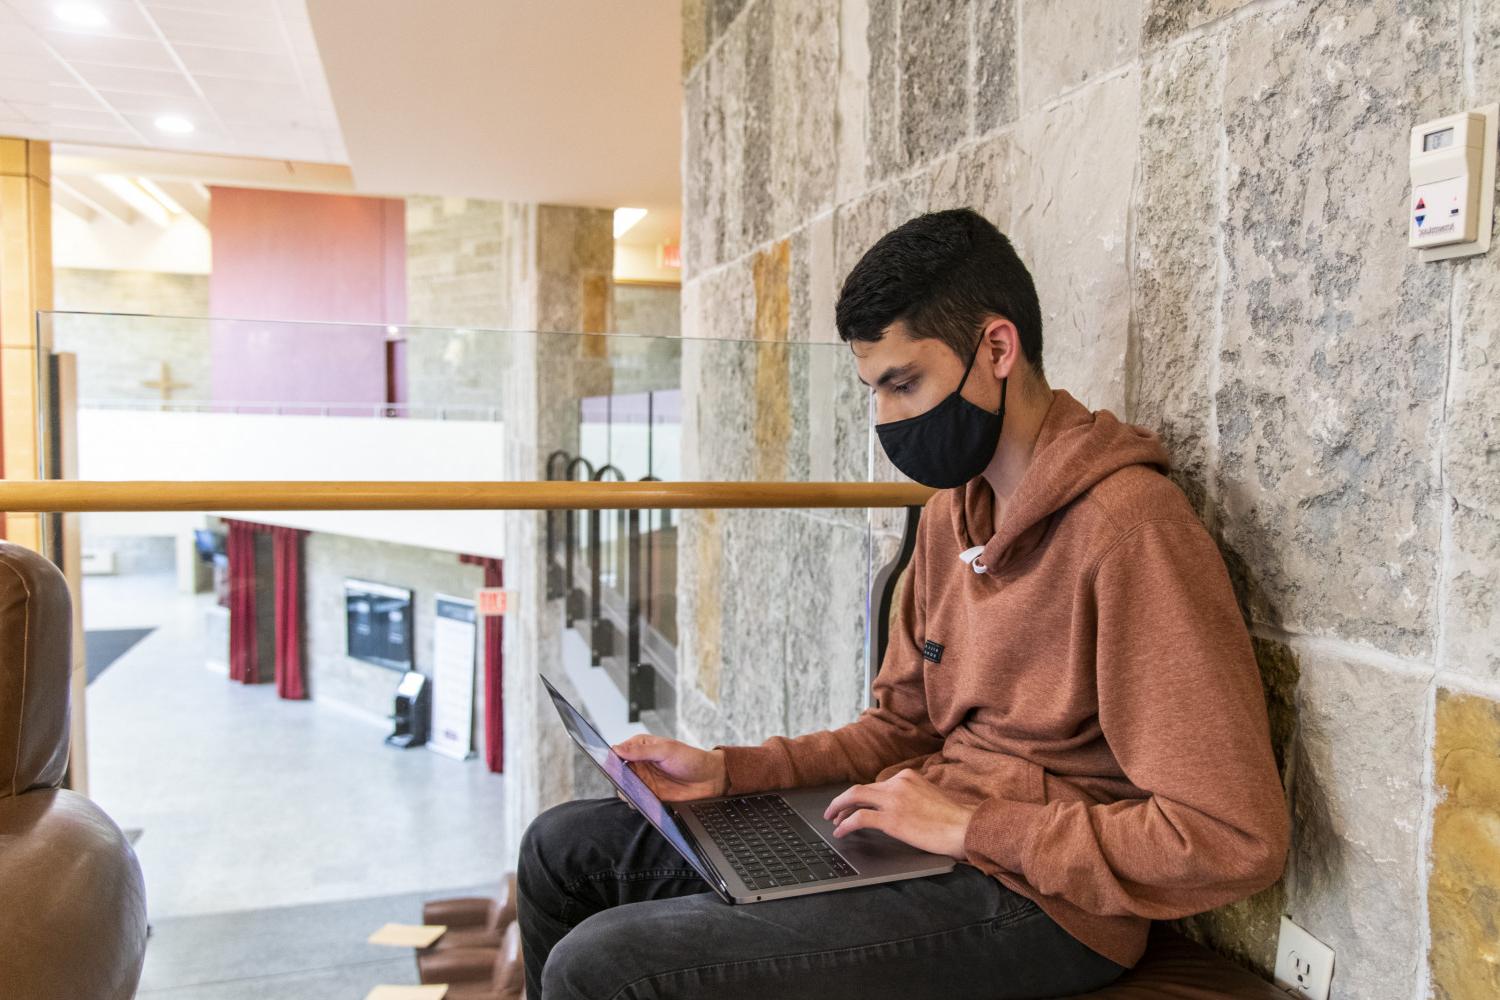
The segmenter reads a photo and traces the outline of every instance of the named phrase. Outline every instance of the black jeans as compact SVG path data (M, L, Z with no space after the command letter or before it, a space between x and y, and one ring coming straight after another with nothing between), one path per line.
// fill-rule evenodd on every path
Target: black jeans
M520 850L517 900L528 1000L783 1000L857 998L864 1000L999 1000L1069 996L1101 988L1125 970L1069 936L1035 904L965 862L947 874L743 905L727 905L641 815L617 797L570 801L541 813L524 832Z

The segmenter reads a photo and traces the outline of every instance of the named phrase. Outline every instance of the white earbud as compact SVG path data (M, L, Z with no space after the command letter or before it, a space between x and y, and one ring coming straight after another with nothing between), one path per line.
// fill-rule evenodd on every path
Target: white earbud
M987 572L987 567L977 561L977 557L983 552L985 546L975 546L960 553L960 557L963 562L970 565L970 567L975 573L982 574Z

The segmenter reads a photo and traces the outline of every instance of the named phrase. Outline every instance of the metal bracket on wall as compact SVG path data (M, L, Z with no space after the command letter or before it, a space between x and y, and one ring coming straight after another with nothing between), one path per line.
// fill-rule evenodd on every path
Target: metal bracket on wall
M592 666L601 666L602 657L614 653L613 626L602 618L602 569L603 559L601 534L603 511L594 507L587 512L589 528L590 591L588 614ZM612 473L618 482L627 481L624 472L611 463L607 463L595 470L590 479L604 483L606 473Z
M656 708L654 668L642 661L641 640L642 591L640 513L639 508L631 508L626 512L628 547L627 615L626 659L628 670L628 722L638 722L642 711Z
M562 566L559 562L555 550L557 534L555 523L557 518L567 516L566 512L549 509L545 517L546 589L547 600L557 599L566 595L565 583ZM545 465L545 475L548 482L565 478L555 466L560 459L564 469L572 458L567 451L559 449L548 455Z
M584 605L585 597L581 589L575 587L574 581L575 545L577 531L576 518L585 512L575 510L565 512L565 578L564 583L566 599L565 608L565 625L571 627L577 619L584 617L585 611ZM566 477L569 481L576 480L576 469L581 466L586 470L586 479L594 479L594 466L585 458L579 455L569 462L566 469Z

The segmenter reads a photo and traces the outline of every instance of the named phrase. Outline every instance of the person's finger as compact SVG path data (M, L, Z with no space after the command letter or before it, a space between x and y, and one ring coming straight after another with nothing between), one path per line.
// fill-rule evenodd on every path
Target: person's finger
M887 814L875 809L864 808L855 810L836 827L833 832L834 836L840 837L860 829L875 829L890 833L887 827L890 821Z
M824 810L824 819L830 819L837 811L865 805L877 804L879 796L884 790L876 784L869 785L856 785L852 786L834 798Z
M632 737L611 745L611 749L618 755L626 759L633 759L639 750L635 737Z
M628 760L658 761L665 759L667 748L667 741L654 736L638 734L612 747L618 755Z

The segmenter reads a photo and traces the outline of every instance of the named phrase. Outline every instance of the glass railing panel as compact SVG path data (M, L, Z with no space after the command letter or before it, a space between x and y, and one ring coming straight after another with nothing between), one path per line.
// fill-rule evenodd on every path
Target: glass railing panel
M77 358L78 477L88 479L867 481L875 474L868 399L844 344L418 327L49 313L40 322L54 349ZM212 512L224 516L418 550L502 557L509 517L533 517L547 601L563 634L555 637L599 683L601 723L710 737L717 725L744 735L827 716L865 682L864 626L872 566L887 558L900 534L897 513L865 509L669 510L530 512ZM83 520L84 547L92 554L110 548L113 528L92 516ZM805 677L820 649L838 680L808 687ZM179 547L193 528L179 523L169 533ZM792 686L763 699L755 695L767 683ZM697 705L695 720L677 717L683 703Z
M515 810L549 795L607 794L588 761L571 753L534 691L539 663L612 741L649 730L705 746L804 733L849 722L867 701L874 569L900 547L904 510L795 508L565 511L232 511L82 515L83 603L91 680L86 698L93 796L136 837L155 920L313 901L390 898L383 920L419 923L418 897L487 894L515 858L502 855ZM872 477L868 400L843 346L418 328L383 328L54 314L42 317L56 349L77 357L77 476L87 479L862 481ZM217 373L243 351L294 352L296 374L265 364L231 393ZM500 569L526 619L481 618L469 608ZM512 734L503 776L492 773L488 713L499 689L514 695L501 714ZM300 555L299 596L287 599L276 547L291 529ZM300 649L301 700L277 685L277 650ZM234 789L240 800L209 817L194 816L206 786ZM235 560L254 562L239 585L255 593L254 623L230 596ZM351 390L338 369L361 365L381 371ZM278 640L277 610L301 624L299 642ZM235 659L230 647L252 633L257 651ZM504 674L496 683L489 656L498 647ZM340 838L299 836L336 826Z
M173 512L83 514L85 546L80 600L85 631L88 792L132 838L145 876L154 947L174 948L189 921L235 911L291 907L284 919L316 923L352 900L371 900L375 922L419 923L422 897L493 894L501 873L515 867L499 831L506 821L508 776L491 772L485 706L497 688L485 633L497 619L475 618L473 604L501 530L448 547L450 513L431 513L432 536L396 541L343 522L336 511L246 513L242 519ZM293 524L327 525L302 532L282 530ZM498 525L500 512L480 512Z

